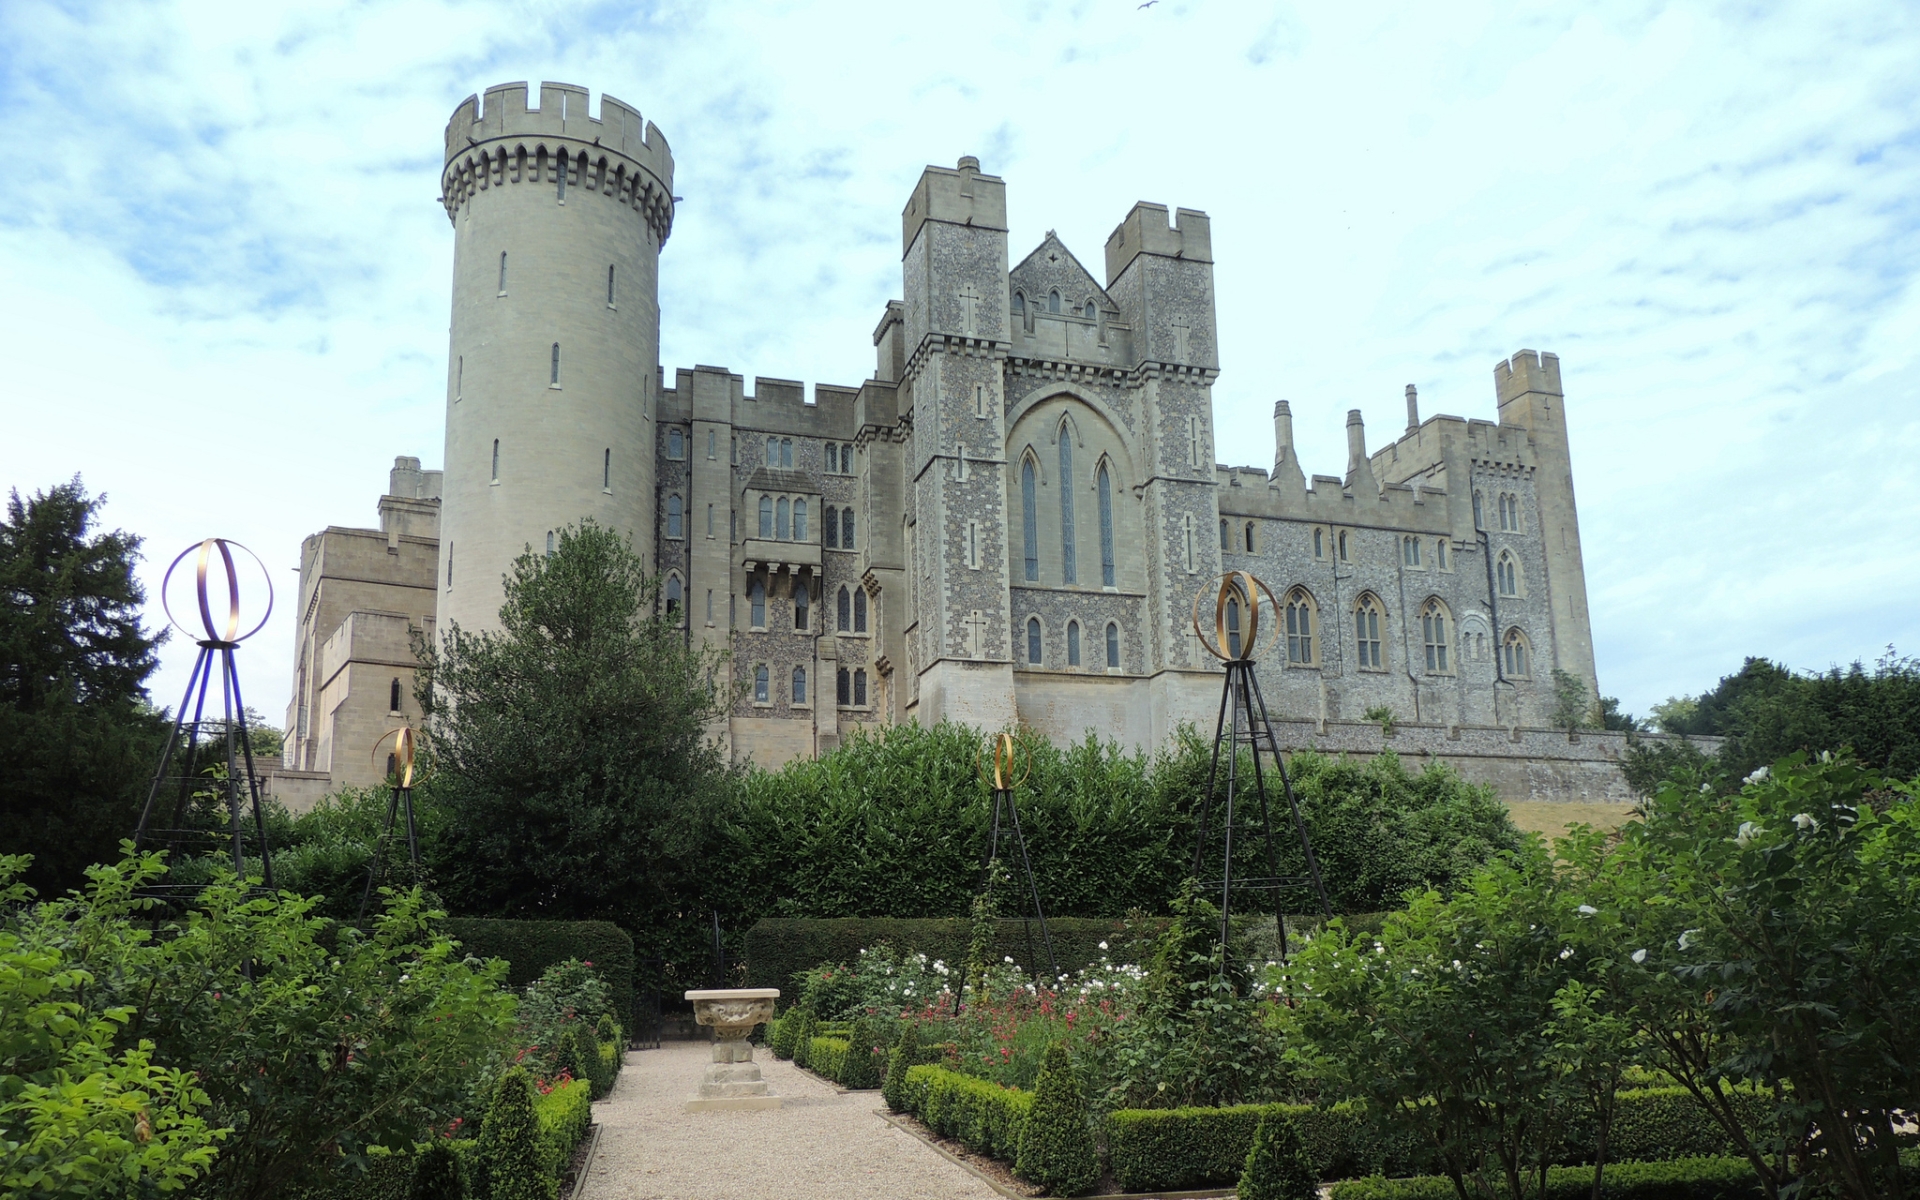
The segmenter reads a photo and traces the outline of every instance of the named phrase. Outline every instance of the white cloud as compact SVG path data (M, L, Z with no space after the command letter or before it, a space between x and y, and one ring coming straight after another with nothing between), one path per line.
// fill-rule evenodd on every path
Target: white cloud
M613 92L658 122L674 146L683 203L662 263L663 361L838 383L865 376L878 308L898 290L898 209L922 165L973 153L1008 180L1015 259L1052 227L1088 262L1135 199L1204 208L1214 219L1224 371L1216 390L1222 446L1264 463L1272 399L1290 398L1307 469L1340 469L1345 408L1364 408L1376 441L1399 429L1401 385L1418 382L1425 411L1492 416L1491 365L1523 344L1562 355L1602 684L1633 708L1710 683L1753 653L1812 668L1920 640L1908 527L1920 504L1908 467L1920 443L1912 365L1920 323L1920 43L1911 11L1887 4L1713 5L1452 5L1390 15L1349 6L1081 3L1050 7L652 6L402 3L313 7L196 3L136 6L15 2L0 10L0 98L17 148L0 194L0 347L13 367L0 438L0 482L41 488L78 471L113 496L109 518L149 537L150 568L209 531L247 541L289 581L300 538L327 524L366 524L393 454L439 460L450 236L436 201L440 129L461 97L499 81L561 79ZM288 687L290 620L283 612L248 656L249 698L277 717ZM191 647L173 646L156 697L173 703Z

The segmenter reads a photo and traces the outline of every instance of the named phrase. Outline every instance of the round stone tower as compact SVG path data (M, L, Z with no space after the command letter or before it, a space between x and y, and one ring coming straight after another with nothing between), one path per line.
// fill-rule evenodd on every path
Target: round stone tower
M672 159L664 137L634 109L603 94L599 118L590 115L588 92L570 85L543 83L537 108L528 108L526 84L498 85L458 106L446 128L442 199L455 231L437 620L469 630L497 629L503 577L518 554L548 549L550 535L587 517L628 536L651 565L655 514L653 415L658 374L658 255L673 222Z

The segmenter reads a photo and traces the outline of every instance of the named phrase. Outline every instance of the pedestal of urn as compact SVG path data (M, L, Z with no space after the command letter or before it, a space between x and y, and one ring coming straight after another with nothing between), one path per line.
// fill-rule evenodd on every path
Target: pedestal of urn
M685 1112L778 1109L782 1098L770 1094L747 1040L755 1026L772 1019L778 988L688 990L684 996L694 1004L696 1023L714 1028L716 1037L712 1051L712 1061L696 1094L685 1102Z

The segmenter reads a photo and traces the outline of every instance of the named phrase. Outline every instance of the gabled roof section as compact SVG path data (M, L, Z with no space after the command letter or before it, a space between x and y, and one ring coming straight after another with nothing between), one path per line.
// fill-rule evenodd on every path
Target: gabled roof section
M1040 245L1010 271L1011 287L1024 293L1030 301L1037 297L1043 302L1050 290L1059 289L1065 307L1083 304L1088 297L1094 297L1103 310L1118 312L1117 307L1091 274L1062 242L1054 231L1049 230Z

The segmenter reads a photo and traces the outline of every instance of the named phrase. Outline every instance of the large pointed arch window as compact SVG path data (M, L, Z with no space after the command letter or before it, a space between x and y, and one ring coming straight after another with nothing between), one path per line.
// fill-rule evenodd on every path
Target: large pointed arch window
M1037 529L1036 471L1032 457L1025 457L1022 464L1021 481L1023 511L1024 579L1029 582L1036 582L1039 578L1039 559Z
M853 633L866 633L868 629L868 607L867 594L863 588L856 587L853 592L853 606L854 626Z
M1072 458L1072 429L1064 420L1059 429L1058 447L1062 583L1073 584L1077 582L1075 546L1074 481Z
M1097 491L1101 545L1102 585L1109 588L1116 587L1116 564L1114 540L1111 479L1106 463L1102 462L1097 474Z
M1042 633L1040 621L1037 617L1030 617L1026 625L1027 662L1032 665L1039 665L1042 661Z
M1077 621L1069 621L1067 628L1067 646L1068 666L1073 667L1081 666L1081 627Z
M853 506L849 505L841 510L841 548L848 551L856 549L855 534L855 518Z
M838 591L837 600L837 632L851 632L851 596L850 589L843 584Z
M790 507L789 500L782 496L776 503L775 536L778 540L788 540L789 535Z
M1502 551L1496 563L1496 577L1499 594L1506 597L1515 597L1519 595L1519 575L1517 562L1510 552Z
M1435 673L1450 673L1452 669L1449 655L1451 624L1446 607L1435 597L1427 601L1421 612L1421 629L1427 671Z
M1368 593L1362 595L1355 607L1354 613L1358 666L1364 669L1383 669L1381 632L1382 608L1377 598Z
M1120 654L1119 631L1116 623L1109 622L1106 627L1106 664L1109 669L1118 669L1120 665Z
M774 505L771 497L763 495L760 499L758 509L758 518L759 536L764 539L772 539L774 529Z
M1289 666L1310 666L1316 664L1314 628L1316 623L1315 608L1311 595L1303 588L1294 588L1288 594L1284 603L1288 661Z

